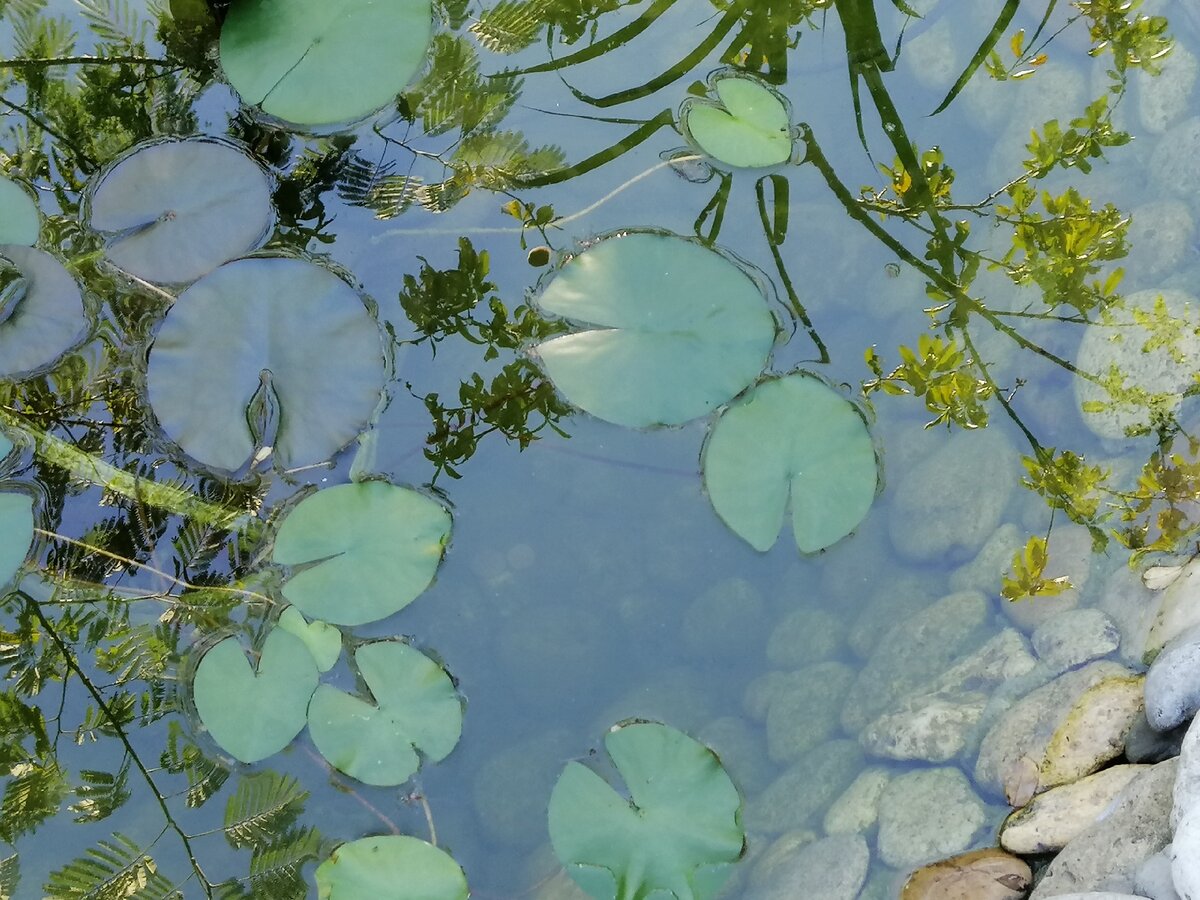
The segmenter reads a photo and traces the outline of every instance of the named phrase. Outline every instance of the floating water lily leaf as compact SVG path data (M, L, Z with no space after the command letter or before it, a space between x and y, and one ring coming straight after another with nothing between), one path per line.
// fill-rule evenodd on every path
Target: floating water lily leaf
M8 584L27 557L34 535L34 526L31 496L18 492L0 492L0 588ZM6 442L7 438L0 438ZM10 442L8 449L12 447Z
M712 506L729 527L759 551L768 550L777 540L790 492L795 542L802 552L815 552L836 542L855 528L872 505L878 483L878 464L870 434L858 409L814 376L799 373L765 380L722 413L710 432L702 454L703 478Z
M234 637L223 639L204 652L196 668L192 685L193 700L200 719L215 742L233 757L245 763L257 762L284 749L304 727L310 698L317 686L319 673L311 653L300 639L280 628L274 628L263 643L256 671L247 658L240 641Z
M633 427L682 423L706 414L744 389L763 369L775 337L775 323L757 284L744 272L721 255L695 242L675 236L651 233L634 233L601 241L568 261L537 300L545 311L596 327L546 341L535 348L553 382L571 402L605 421Z
M269 114L298 125L324 125L357 120L388 104L407 84L423 64L432 31L432 6L429 0L242 0L231 7L220 34L219 55L225 74L245 102L258 105Z
M354 438L366 424L379 401L385 373L378 325L357 294L335 275L311 263L291 258L247 258L228 263L190 286L169 310L150 351L147 379L150 402L166 434L197 461L216 468L235 471L249 459L260 436L251 432L247 408L266 399L278 405L278 430L274 446L277 463L285 468L322 462Z
M323 683L313 695L308 714L309 730L315 746L333 767L367 784L392 786L406 782L420 766L417 750L436 762L447 756L458 742L462 723L462 706L449 675L435 662L407 644L394 641L381 641L363 645L354 652L354 663L373 700L364 700Z
M331 487L306 497L288 514L278 532L272 556L277 564L293 566L313 564L294 573L282 588L285 597L307 616L342 625L357 625L385 618L406 606L429 586L440 562L451 528L451 515L441 504L414 490L378 481L370 481Z
M730 166L749 168L770 166L786 162L793 154L789 112L786 104L778 94L757 80L741 75L727 75L715 80L714 86L721 105L709 101L690 98L681 107L680 118L683 129L703 152Z
M468 886L464 872L448 854L427 842L406 835L387 835L363 838L340 845L317 869L315 874L318 900L361 900L386 897L390 900L467 900Z
M51 363L81 338L87 325L80 288L59 261L43 251L24 246L2 245L0 251L0 374L11 375L30 371Z
M279 616L278 627L300 639L310 651L320 673L328 672L336 663L342 649L342 636L339 630L326 622L318 621L308 622L296 607L290 606Z
M0 244L31 246L37 242L40 226L40 217L35 201L24 188L15 182L5 178L0 178Z
M621 795L591 769L577 762L569 763L557 781L549 803L549 832L556 854L574 880L596 900L631 900L654 897L700 900L714 896L742 853L744 841L739 794L714 753L682 732L658 723L638 722L615 727L606 737L606 748L628 790L629 798Z
M271 182L266 172L240 149L210 138L146 142L121 157L100 176L91 194L88 209L90 227L107 235L107 257L119 268L152 282L177 283L192 281L233 258L244 255L259 246L272 226Z

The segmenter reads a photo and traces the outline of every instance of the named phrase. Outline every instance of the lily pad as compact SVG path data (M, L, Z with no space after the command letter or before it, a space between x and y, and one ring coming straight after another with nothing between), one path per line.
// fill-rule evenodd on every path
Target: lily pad
M284 750L305 726L308 706L318 681L318 670L310 651L300 639L280 628L275 628L265 637L256 668L252 667L239 640L234 637L223 639L204 652L195 670L192 682L192 697L198 716L215 742L234 758L250 764Z
M776 542L790 493L794 536L801 552L816 552L840 540L857 526L873 503L879 481L878 462L869 431L859 410L819 379L803 372L765 380L724 411L712 428L702 454L703 478L711 503L724 522L757 550L766 551Z
M220 34L219 55L226 76L245 102L257 105L269 114L298 125L324 125L358 120L388 104L410 81L423 64L432 33L432 6L430 0L242 0L231 7Z
M706 414L741 391L757 377L767 360L776 335L776 326L758 284L724 256L689 239L657 233L633 233L600 241L569 260L542 293L537 303L546 311L593 327L543 342L535 349L552 381L573 404L606 421L633 427L679 424Z
M468 886L464 872L448 854L429 843L407 835L386 835L362 838L340 845L318 866L315 874L318 900L360 900L385 897L391 900L467 900Z
M319 621L308 622L296 607L290 606L279 616L278 627L300 639L307 646L320 673L328 672L336 663L342 648L342 634L337 628L325 622Z
M112 263L126 272L156 283L187 283L258 247L272 228L271 180L265 171L238 147L208 138L145 142L119 158L99 178L90 195L87 214L90 227L106 235L106 254Z
M23 493L15 492L2 492L0 496L0 588L8 584L28 556L34 533L34 526L31 497ZM10 451L13 445L7 444Z
M335 768L366 784L391 786L405 783L421 766L417 750L436 762L446 757L458 742L462 724L462 705L449 676L437 663L407 644L395 641L380 641L359 646L353 657L357 669L370 694L370 699L362 699L322 683L313 695L308 714L309 732L317 749Z
M733 167L756 168L781 164L791 159L793 142L788 106L781 96L758 80L742 75L723 75L713 80L713 88L720 103L690 97L681 107L680 120L684 132L703 152Z
M0 244L31 246L37 242L40 228L40 216L35 201L21 185L7 178L0 178Z
M614 790L603 778L579 762L569 762L555 785L549 804L549 832L556 853L572 878L592 897L601 900L628 900L653 896L702 899L714 896L743 852L744 840L740 796L713 751L677 730L651 721L616 726L606 737L606 749L628 789L628 798Z
M357 625L382 619L402 609L426 589L435 575L451 530L451 515L441 504L416 491L376 480L332 487L306 497L287 515L277 534L272 557L277 564L292 566L310 565L293 573L282 589L285 597L307 616L342 625Z
M197 461L218 469L234 471L249 459L262 435L251 432L248 409L268 396L280 407L274 449L276 462L285 468L324 462L365 428L379 401L386 373L378 325L356 292L327 270L294 258L249 258L227 263L189 287L169 310L150 350L147 379L150 402L166 434Z
M3 244L0 248L0 266L4 266L3 288L0 292L0 374L8 376L31 371L51 363L82 338L87 326L81 293L77 284L60 262L48 253L29 247Z

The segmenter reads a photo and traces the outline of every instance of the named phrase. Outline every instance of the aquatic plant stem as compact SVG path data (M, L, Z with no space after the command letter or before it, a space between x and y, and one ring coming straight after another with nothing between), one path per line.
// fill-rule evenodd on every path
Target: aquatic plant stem
M198 879L206 897L213 898L213 885L206 876L194 852L189 835L179 826L170 810L165 797L158 788L151 774L135 750L119 720L100 691L82 669L74 655L54 626L45 615L37 601L30 599L28 607L62 655L67 666L73 671L107 719L113 732L121 742L151 792L164 816L168 827L177 834L193 871Z
M36 455L45 461L65 470L73 477L138 502L192 519L199 523L230 530L250 515L247 511L225 507L202 500L184 489L143 478L116 467L62 439L35 427L24 417L10 408L0 407L0 422L32 445Z

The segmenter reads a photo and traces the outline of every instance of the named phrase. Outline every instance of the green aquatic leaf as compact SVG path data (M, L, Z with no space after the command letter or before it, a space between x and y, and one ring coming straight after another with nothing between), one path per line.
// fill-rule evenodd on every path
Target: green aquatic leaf
M535 349L551 379L569 401L605 421L633 427L679 424L706 414L744 389L763 369L776 335L776 325L758 285L744 271L718 253L688 239L659 233L634 233L602 240L569 260L536 301L542 309L592 328L542 342Z
M0 244L31 246L37 242L40 228L40 215L34 200L23 186L9 179L0 177Z
M8 584L28 556L34 535L33 502L29 495L17 492L2 492L0 496L0 587ZM0 442L7 442L6 438L0 437Z
M196 666L192 681L192 697L199 719L215 742L234 758L246 763L259 761L284 749L305 727L309 702L317 685L319 673L311 653L301 640L280 628L275 628L265 637L256 668L252 667L240 641L235 637L225 638L204 652Z
M390 900L467 900L468 886L464 872L446 852L424 841L405 835L386 835L363 838L340 845L318 867L315 874L318 900L360 900L386 897Z
M549 805L549 832L556 854L574 880L595 900L640 900L654 896L699 900L714 896L744 849L740 796L713 751L674 728L648 721L615 726L606 737L606 748L629 792L626 798L593 771L579 762L568 763L553 789Z
M430 585L450 536L451 515L440 503L414 490L378 481L368 481L327 488L305 498L285 517L274 542L273 559L276 564L297 567L283 587L284 596L305 615L339 625L359 625L388 617L406 606Z
M184 291L168 312L150 350L147 377L149 400L166 435L200 463L231 472L246 463L264 434L253 433L247 410L278 404L278 430L273 447L277 463L284 468L322 463L358 435L375 411L386 375L378 325L356 292L329 271L302 260L290 258L246 258L225 264Z
M28 372L49 364L81 339L87 327L81 292L78 285L59 261L44 251L17 245L0 245L0 266L7 262L11 276L0 293L0 375L10 376Z
M333 124L360 119L390 103L420 69L432 34L432 6L430 0L390 0L384 4L370 0L242 0L231 7L221 30L219 56L225 75L244 100L289 123L306 126Z
M768 550L777 540L790 494L795 541L802 552L817 552L849 534L866 514L874 500L878 482L878 462L869 431L859 410L819 379L803 372L765 380L722 413L712 428L702 452L703 478L711 503L725 524L759 551Z
M161 283L190 282L230 260L256 249L270 231L274 220L271 198L272 183L267 173L240 148L211 138L191 138L182 140L155 140L138 145L111 164L96 182L89 197L87 216L90 227L106 236L106 256L115 266L140 278Z
M319 671L323 673L332 668L340 655L342 647L342 634L337 628L323 621L308 622L296 607L290 606L280 615L277 626L300 639L308 648L313 657Z
M380 641L362 645L354 652L354 663L371 696L365 700L325 684L318 687L309 706L308 719L310 734L317 749L335 768L367 784L388 786L402 784L417 771L421 763L416 751L437 762L446 757L458 742L462 724L462 705L451 679L439 665L412 646L396 641Z
M724 74L711 82L719 103L704 99L688 98L680 109L680 122L685 134L705 153L730 166L745 168L756 168L781 164L789 160L792 154L792 142L790 115L786 102L774 91L756 79L741 75Z

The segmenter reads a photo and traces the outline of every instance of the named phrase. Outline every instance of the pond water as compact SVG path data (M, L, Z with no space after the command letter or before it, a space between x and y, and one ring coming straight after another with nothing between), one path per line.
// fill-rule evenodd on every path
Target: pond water
M0 289L0 426L16 446L5 462L0 525L15 571L2 609L0 897L316 896L315 868L346 840L409 834L449 852L479 898L583 897L554 854L546 812L556 780L573 761L605 771L604 735L618 722L659 721L712 747L740 794L746 845L722 896L762 896L766 855L825 833L827 809L863 771L961 770L976 824L958 848L991 846L1008 807L997 784L978 782L974 756L999 707L977 711L959 747L944 754L883 752L868 727L992 640L1029 660L1028 635L1065 609L1101 609L1122 641L1112 657L1141 665L1146 595L1129 565L1131 548L1182 554L1193 537L1195 392L1200 18L1185 2L955 4L946 0L708 4L694 0L582 4L556 0L408 3L381 12L370 4L108 0L0 0L0 164L15 188L0 195ZM333 659L316 694L335 706L355 691L386 710L331 711L322 741L304 690L296 729L278 726L300 677L279 675L279 700L233 665L203 667L204 652L233 634L258 655L287 603L341 630L321 632ZM413 646L435 663L415 701L355 652ZM919 858L879 848L873 832L864 897L889 897ZM398 512L309 506L334 487L397 484ZM353 778L414 743L425 758L412 778ZM594 325L630 330L607 347L561 337ZM437 752L421 721L454 733L461 703L461 735ZM787 494L802 516L770 538Z

